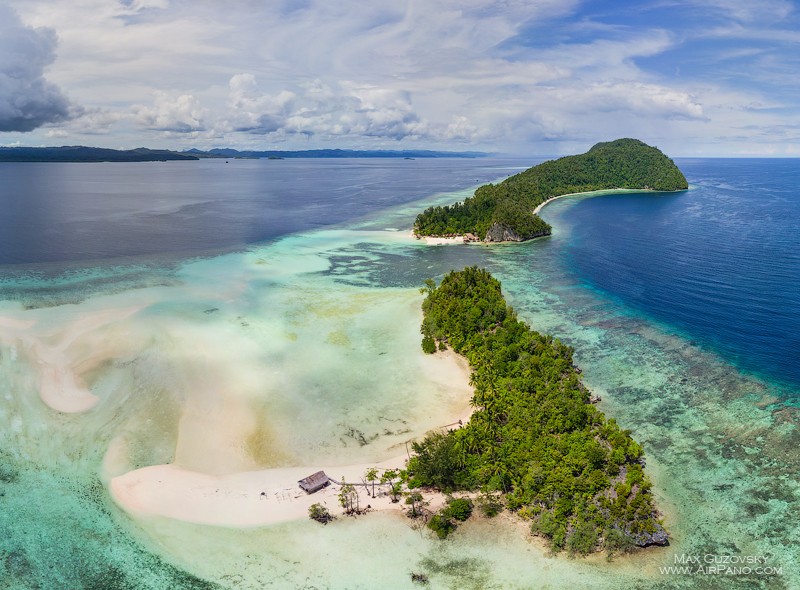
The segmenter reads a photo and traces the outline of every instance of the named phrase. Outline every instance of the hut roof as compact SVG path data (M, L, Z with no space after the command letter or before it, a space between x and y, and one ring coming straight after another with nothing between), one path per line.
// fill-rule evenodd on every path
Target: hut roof
M298 482L301 488L309 494L313 493L329 484L329 478L322 470L302 479Z

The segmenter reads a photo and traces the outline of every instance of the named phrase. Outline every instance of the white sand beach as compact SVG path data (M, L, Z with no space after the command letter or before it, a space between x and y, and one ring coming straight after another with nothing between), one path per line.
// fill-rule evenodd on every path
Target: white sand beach
M361 484L368 468L377 468L380 475L387 470L406 468L409 456L407 452L382 462L337 466L291 467L215 475L186 469L174 464L156 465L134 470L110 479L108 486L112 497L123 510L135 516L155 515L191 523L230 527L255 527L307 517L311 504L319 503L336 517L344 512L337 499L341 486L333 482L311 495L300 489L299 480L320 471L338 482ZM402 502L393 502L388 485L374 485L375 497L372 497L373 486L356 485L360 507L375 510L400 512L406 505ZM117 440L111 446L104 462L105 471L113 473L125 462L124 444ZM445 494L422 492L429 509L435 511L445 503ZM447 426L454 428L466 423L473 410L471 407Z
M461 244L465 243L464 240L465 236L458 235L451 238L437 237L424 236L419 238L415 235L413 229L409 233L410 238L424 240L427 245L438 245Z
M345 465L318 465L245 471L239 443L256 427L246 404L236 403L236 397L219 387L216 396L221 401L200 411L189 403L180 422L174 463L130 470L126 439L119 437L111 442L104 460L104 476L112 497L122 509L134 516L155 515L186 522L227 527L255 527L308 517L308 509L314 503L322 504L334 515L343 514L337 498L341 486L334 483L316 493L308 494L299 487L299 480L322 470L333 480L360 483L368 468L377 467L379 471L405 468L409 455L405 444L396 444L390 448L397 455L380 462ZM468 421L474 409L468 404L473 392L469 382L470 369L465 359L448 350L420 357L420 375L432 383L446 383L458 398L451 407L455 411L445 418L438 407L427 410L433 416L439 416L439 428L457 428ZM376 510L400 511L406 504L392 502L388 486L376 485L376 498L371 497L372 487L356 486L361 507ZM221 384L212 380L202 386L195 381L195 395L198 399L211 395L209 389ZM425 493L424 498L433 510L444 503L444 494Z
M340 486L334 483L310 495L299 487L299 480L321 470L334 480L360 484L367 469L376 466L381 474L387 469L404 468L408 457L404 454L382 463L341 466L296 467L247 472L218 476L186 470L174 465L159 465L136 470L112 479L110 483L110 492L115 501L129 513L157 515L192 523L231 527L253 527L308 517L308 508L318 502L335 515L340 515L343 511L338 500ZM371 497L372 487L356 486L361 508L399 511L406 505L401 502L393 503L387 486L375 485L376 498ZM441 494L425 494L427 500L436 503Z
M452 238L429 237L425 237L426 244L431 245L437 245L460 244L464 244L464 236L456 236Z

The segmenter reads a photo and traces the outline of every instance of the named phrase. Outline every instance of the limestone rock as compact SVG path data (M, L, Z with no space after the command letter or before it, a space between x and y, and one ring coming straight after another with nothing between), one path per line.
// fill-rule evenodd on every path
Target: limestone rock
M488 230L484 239L484 242L500 242L507 241L520 242L546 235L550 235L549 231L544 232L532 235L528 235L520 236L509 227L503 224L495 223Z

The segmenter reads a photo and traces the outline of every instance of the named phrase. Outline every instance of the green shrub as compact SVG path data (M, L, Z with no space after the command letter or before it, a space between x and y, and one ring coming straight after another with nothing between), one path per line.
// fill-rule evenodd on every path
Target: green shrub
M436 344L434 339L430 336L424 336L422 340L422 347L423 351L427 354L432 354L436 352Z
M462 522L468 519L472 512L473 508L473 504L471 500L467 498L460 498L456 499L452 499L448 501L448 507L443 512L444 516L453 518Z
M501 512L503 508L503 504L501 498L498 494L492 494L489 493L479 496L479 505L484 515L491 518L495 516Z
M559 525L551 512L545 511L535 519L531 526L531 533L551 538L558 531Z
M315 503L309 507L308 514L309 512L309 518L323 524L326 524L331 521L335 519L325 507L318 503Z
M422 509L428 504L419 492L410 492L406 494L405 504L412 506L408 513L408 517L415 518L422 515Z
M566 545L571 555L581 554L586 555L594 551L598 536L597 532L594 526L591 522L583 522L576 526L566 541Z
M567 534L566 526L560 525L557 529L552 538L550 546L552 551L556 553L564 548Z
M634 549L635 544L632 538L623 532L613 528L606 531L605 537L604 548L607 552L607 556L609 560L616 554L625 554L630 552Z
M430 529L434 531L440 539L446 538L456 528L454 523L448 518L442 514L437 514L431 518L427 525Z
M439 431L432 431L420 442L412 442L412 449L416 454L409 466L410 471L413 465L413 479L415 484L422 485L432 485L444 491L455 489L457 476L461 468L460 456L452 434Z

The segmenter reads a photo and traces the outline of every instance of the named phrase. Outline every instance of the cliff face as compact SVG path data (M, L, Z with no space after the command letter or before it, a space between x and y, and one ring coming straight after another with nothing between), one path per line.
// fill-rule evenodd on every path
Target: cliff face
M531 235L519 235L507 225L496 223L490 227L485 236L484 242L498 242L509 241L520 242L543 236L550 235L551 231L547 230Z
M661 524L657 523L654 526L655 530L652 533L643 531L635 534L628 533L633 539L637 546L644 547L655 545L662 546L669 545L669 536Z

